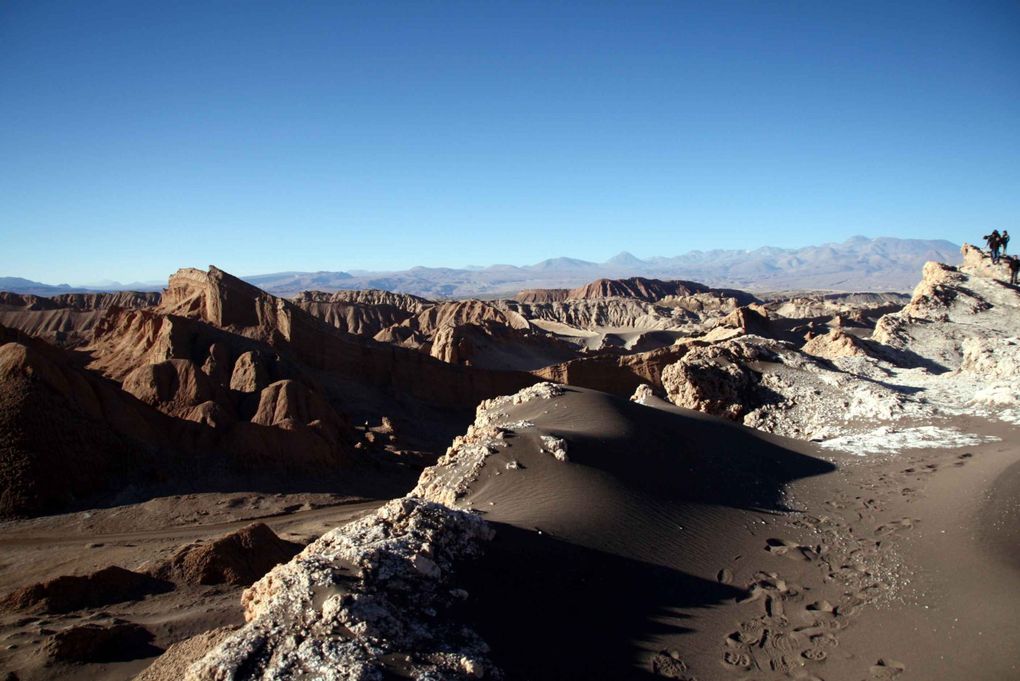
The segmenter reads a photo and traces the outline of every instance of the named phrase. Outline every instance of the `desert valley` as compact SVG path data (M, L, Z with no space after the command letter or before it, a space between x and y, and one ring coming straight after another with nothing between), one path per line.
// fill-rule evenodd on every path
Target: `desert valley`
M602 278L573 288L530 288L510 297L441 299L374 289L302 290L279 297L216 268L178 270L161 292L0 293L0 666L8 679L513 679L860 680L1018 678L1020 496L1020 289L1009 284L1008 266L965 244L957 266L931 261L917 272L914 293L751 292L674 279Z

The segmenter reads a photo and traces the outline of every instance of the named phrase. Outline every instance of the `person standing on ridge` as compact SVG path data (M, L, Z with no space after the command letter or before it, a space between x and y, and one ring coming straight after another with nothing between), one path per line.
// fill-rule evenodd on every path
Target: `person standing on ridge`
M992 233L983 237L989 248L991 259L993 264L998 263L999 257L999 249L1001 245L1001 236L996 228Z
M1018 284L1018 273L1020 273L1020 257L1013 255L1015 256L1007 256L1006 259L1008 263L1010 271L1010 284L1014 286Z
M1001 249L1002 255L1006 255L1008 243L1010 238L1007 230L1003 230L1003 231L1000 237Z

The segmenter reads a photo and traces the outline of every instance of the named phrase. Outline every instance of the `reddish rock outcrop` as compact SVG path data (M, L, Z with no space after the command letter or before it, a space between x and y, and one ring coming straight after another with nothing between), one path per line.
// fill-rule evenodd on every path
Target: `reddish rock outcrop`
M249 351L240 355L234 363L229 383L232 390L248 393L260 392L269 382L269 375L264 362L260 354L254 351Z
M87 499L123 481L127 471L137 475L151 464L149 449L140 443L156 441L154 422L145 407L115 387L74 366L63 351L36 339L20 338L20 342L6 342L0 348L0 517L58 510L77 500ZM17 336L0 326L0 341Z
M161 363L144 365L133 371L125 378L122 387L128 393L165 413L187 419L194 407L206 402L214 401L217 392L210 378L192 361L183 359L172 359Z
M131 292L84 294L62 294L51 298L29 295L0 292L0 324L21 330L33 336L64 347L76 347L89 341L95 327L106 311L111 308L138 308L151 307L159 302L160 294Z
M533 371L534 375L550 382L579 386L628 397L642 384L662 385L662 371L685 356L692 346L688 344L679 344L646 352L627 355L601 355L581 358Z
M566 300L570 290L568 289L556 288L558 289L524 289L514 296L514 300L523 303L542 303L561 302Z
M302 292L293 298L293 302L304 311L345 333L366 337L374 336L384 329L400 324L434 304L429 301L411 295L372 290L325 292L312 291Z
M667 281L637 277L625 279L599 279L569 291L566 296L567 299L590 299L614 297L624 297L635 298L649 302L654 302L668 296L684 296L708 291L709 287L699 283L684 281Z
M528 321L516 312L500 309L490 304L476 300L467 300L443 303L425 310L409 321L407 325L425 335L430 336L442 328L467 324L481 325L488 323L495 323L511 329L525 330L530 328Z

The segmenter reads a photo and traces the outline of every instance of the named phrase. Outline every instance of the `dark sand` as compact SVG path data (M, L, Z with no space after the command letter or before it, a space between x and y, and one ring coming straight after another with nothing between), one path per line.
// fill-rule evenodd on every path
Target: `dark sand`
M957 424L973 432L998 435L1003 441L964 449L914 451L868 458L817 451L812 445L760 434L659 402L649 408L590 391L570 389L564 397L513 407L508 420L532 420L538 428L524 430L487 463L468 500L499 528L497 537L479 568L467 570L470 610L510 678L827 679L1016 679L1020 632L1015 616L1020 600L1016 537L1018 459L1014 427L981 421ZM539 451L541 433L562 437L569 443L569 463ZM505 470L508 460L520 461L522 470Z

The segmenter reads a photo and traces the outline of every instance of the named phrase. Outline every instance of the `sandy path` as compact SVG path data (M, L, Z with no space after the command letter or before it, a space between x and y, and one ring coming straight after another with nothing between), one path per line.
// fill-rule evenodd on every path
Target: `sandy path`
M174 526L150 530L106 533L87 533L83 531L43 533L32 530L7 530L0 538L0 548L13 551L18 548L43 545L56 547L71 544L79 545L84 540L94 543L135 542L154 540L169 540L192 541L197 538L220 535L238 529L254 522L263 522L278 532L294 533L297 529L315 525L317 520L328 521L329 527L335 527L335 523L351 519L379 507L380 501L363 501L340 504L305 510L285 511L263 515L246 516L241 519L183 526Z
M712 669L703 653L691 655L691 679L795 678L849 681L892 679L1006 680L1020 678L1015 650L1020 646L1020 629L1014 616L1020 606L1020 573L1016 561L1016 546L1004 551L1003 532L1015 538L1015 527L1002 521L1002 513L1015 513L1018 489L1016 475L1005 478L1006 488L993 492L1020 459L1015 427L971 420L962 425L969 431L999 436L1003 440L969 448L912 451L882 456L836 459L842 467L831 475L795 481L790 490L791 505L803 511L765 520L755 552L727 567L727 576L749 593L715 614L697 634L676 644L691 651L714 647L725 673Z

